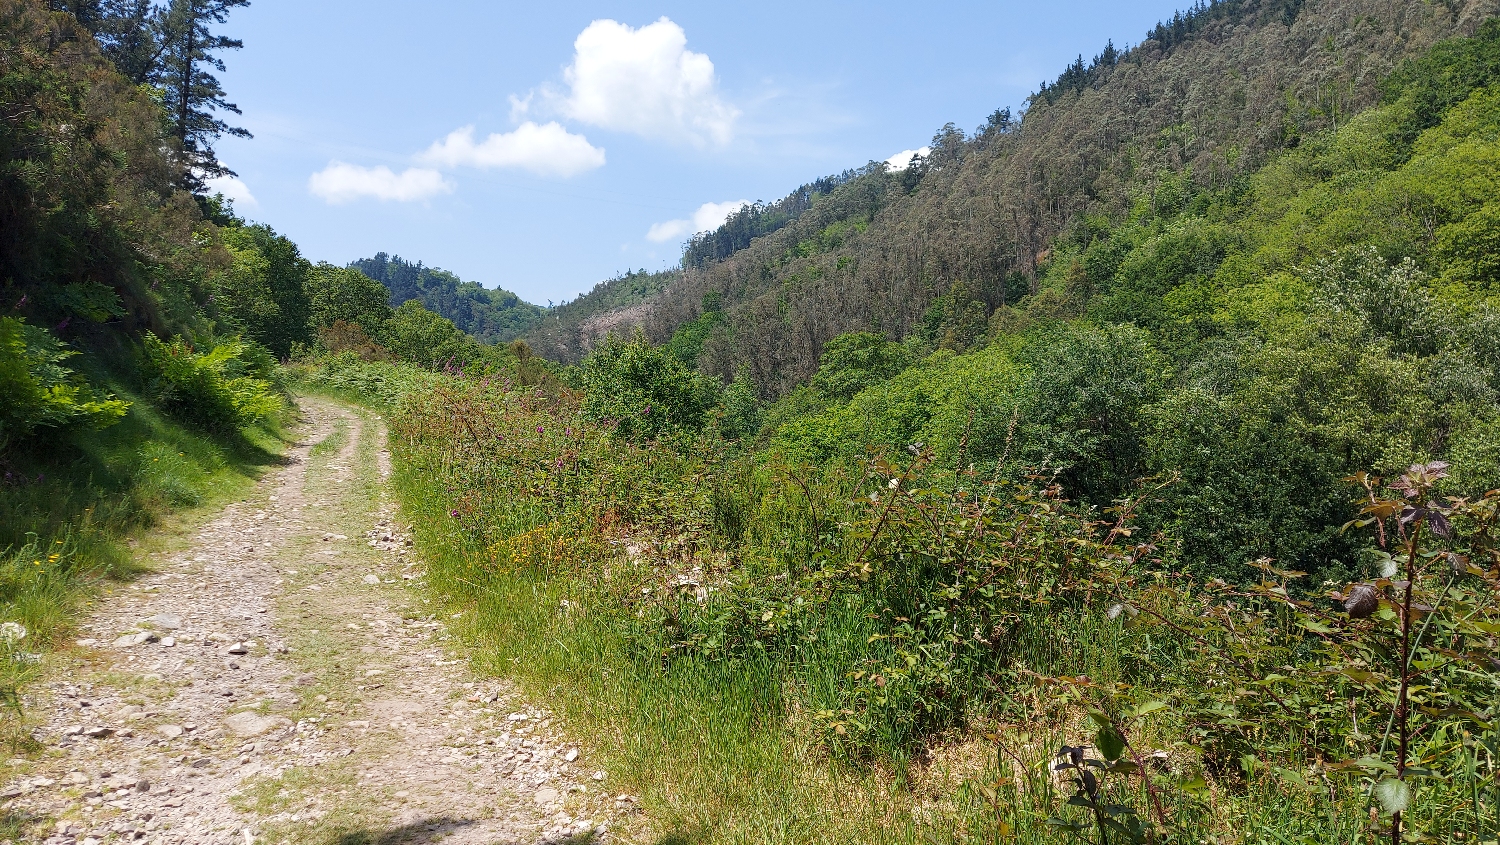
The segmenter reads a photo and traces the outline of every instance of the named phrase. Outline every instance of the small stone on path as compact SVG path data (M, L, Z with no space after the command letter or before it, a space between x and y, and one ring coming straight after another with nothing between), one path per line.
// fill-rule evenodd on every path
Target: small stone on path
M225 719L224 725L227 730L236 736L244 738L258 736L281 728L290 727L293 723L285 717L279 716L262 716L253 712L247 711L234 714Z

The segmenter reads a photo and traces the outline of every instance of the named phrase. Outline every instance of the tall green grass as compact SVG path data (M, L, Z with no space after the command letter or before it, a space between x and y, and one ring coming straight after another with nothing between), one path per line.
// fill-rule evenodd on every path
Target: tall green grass
M416 527L418 541L429 561L428 586L453 612L465 612L456 628L480 669L514 680L564 715L570 731L586 736L608 764L607 789L637 793L648 809L654 842L802 843L867 841L922 842L919 826L908 809L880 799L890 787L881 772L849 769L831 761L807 735L798 732L786 692L787 668L766 655L730 663L690 659L664 664L642 659L638 648L621 636L616 619L590 612L578 584L525 571L498 571L473 565L485 553L454 528L448 495L426 474L400 463L393 479L406 516Z

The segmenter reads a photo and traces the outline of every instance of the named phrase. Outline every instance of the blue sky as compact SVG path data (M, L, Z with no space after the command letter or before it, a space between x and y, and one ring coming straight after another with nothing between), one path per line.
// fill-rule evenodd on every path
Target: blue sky
M999 106L1020 107L1026 96L1080 53L1092 57L1108 40L1131 45L1182 2L1147 0L1056 2L852 3L558 2L531 4L444 0L423 4L367 0L258 0L232 17L225 33L245 40L245 50L226 54L225 87L255 139L223 139L219 157L239 174L238 211L293 238L309 258L342 264L383 250L514 291L533 302L564 301L622 270L675 265L685 236L720 219L739 200L775 200L803 182L920 147L947 121L971 131Z

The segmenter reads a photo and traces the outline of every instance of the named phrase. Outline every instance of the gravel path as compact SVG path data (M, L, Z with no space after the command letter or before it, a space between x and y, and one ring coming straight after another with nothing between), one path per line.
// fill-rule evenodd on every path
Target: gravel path
M199 530L186 548L151 561L152 573L105 593L81 628L77 647L53 657L27 705L42 750L12 764L15 773L0 795L9 814L30 819L26 842L71 845L125 842L183 845L454 843L605 842L610 827L628 826L632 799L606 793L606 774L589 765L586 751L570 745L550 717L500 682L475 678L420 594L422 568L384 495L389 465L380 418L329 401L305 400L298 440L285 466L267 475L246 500L229 506Z

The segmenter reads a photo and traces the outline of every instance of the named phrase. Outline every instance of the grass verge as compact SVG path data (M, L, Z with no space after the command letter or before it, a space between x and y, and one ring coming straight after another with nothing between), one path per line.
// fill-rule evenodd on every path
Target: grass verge
M605 620L569 609L578 606L568 583L511 572L476 580L462 535L447 528L445 491L398 462L393 485L428 563L427 588L449 613L465 611L452 628L471 654L478 670L510 679L563 715L571 733L588 741L608 767L608 789L636 793L645 811L647 840L659 843L765 843L926 842L952 828L951 792L940 785L952 773L933 768L923 789L937 800L925 801L886 770L850 768L828 759L814 740L797 729L800 717L782 690L787 674L770 659L732 664L679 659L665 668L634 657Z

